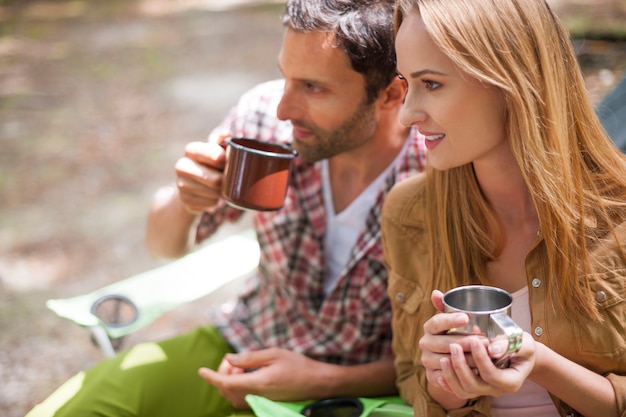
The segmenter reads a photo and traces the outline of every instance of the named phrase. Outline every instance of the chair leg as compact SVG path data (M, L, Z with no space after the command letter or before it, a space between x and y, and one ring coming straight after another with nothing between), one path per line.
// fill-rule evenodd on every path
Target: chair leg
M104 329L101 326L98 325L90 327L94 339L97 344L105 356L105 357L110 358L115 356L115 350L113 346L109 337Z

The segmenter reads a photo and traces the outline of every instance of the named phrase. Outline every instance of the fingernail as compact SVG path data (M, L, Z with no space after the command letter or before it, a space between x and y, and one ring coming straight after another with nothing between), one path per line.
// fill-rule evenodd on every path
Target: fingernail
M498 343L493 344L489 345L488 349L490 353L491 354L495 355L499 355L503 353L503 349L501 345Z
M440 388L446 391L450 391L449 390L444 378L443 377L439 377L437 380L437 382Z
M471 340L472 349L478 349L486 347L487 345L482 343L480 338L475 338Z
M457 349L455 344L450 344L449 348L452 357L457 357L459 353Z
M449 369L449 365L447 360L443 358L441 359L440 360L440 364L441 368L443 371L447 371Z

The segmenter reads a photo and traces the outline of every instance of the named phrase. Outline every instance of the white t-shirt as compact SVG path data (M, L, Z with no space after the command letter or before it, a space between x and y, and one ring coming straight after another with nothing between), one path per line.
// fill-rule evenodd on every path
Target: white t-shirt
M335 213L330 183L328 160L321 160L321 166L322 188L323 192L327 223L326 227L325 244L326 270L325 294L328 294L333 287L346 266L349 260L357 239L364 228L365 222L378 194L390 172L405 152L406 152L408 140L392 163L346 208L339 213Z

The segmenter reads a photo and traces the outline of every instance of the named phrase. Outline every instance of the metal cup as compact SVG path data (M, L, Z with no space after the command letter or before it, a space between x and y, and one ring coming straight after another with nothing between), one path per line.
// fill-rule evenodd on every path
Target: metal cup
M507 291L494 287L479 285L471 285L454 288L443 295L444 312L462 312L468 314L469 320L467 326L449 329L448 333L465 335L478 334L486 336L491 342L502 339L507 341L508 348L502 357L496 360L496 366L504 367L508 366L509 358L520 350L522 341L523 331L510 317L513 298Z
M283 206L288 187L289 175L292 161L297 155L297 151L286 144L271 143L249 138L231 138L226 141L226 157L222 196L229 205L240 209L264 211L278 210Z

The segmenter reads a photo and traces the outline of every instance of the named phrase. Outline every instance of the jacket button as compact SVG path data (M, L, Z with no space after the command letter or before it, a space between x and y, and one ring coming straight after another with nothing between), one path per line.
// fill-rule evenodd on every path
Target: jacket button
M606 301L607 297L605 291L599 290L601 291L596 292L595 297L596 301L600 303Z
M400 302L401 303L405 301L405 294L401 292L397 292L395 297L396 301Z
M542 327L539 327L539 326L534 329L534 334L538 337L542 336L543 332L543 331Z
M542 282L541 281L539 278L535 278L531 281L531 285L535 288L536 288L540 287Z

